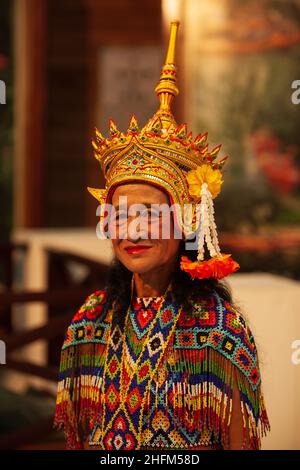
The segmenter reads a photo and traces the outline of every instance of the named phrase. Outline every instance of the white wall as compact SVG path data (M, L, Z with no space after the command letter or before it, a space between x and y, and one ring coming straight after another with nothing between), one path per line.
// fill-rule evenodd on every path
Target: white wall
M300 434L299 430L300 414L300 361L298 365L292 363L292 354L296 352L292 347L292 343L296 340L300 340L300 283L282 277L265 274L256 273L252 274L235 274L230 277L229 283L232 289L234 299L241 308L249 322L256 341L259 354L263 388L265 396L267 409L271 426L271 433L263 439L263 449L300 449ZM298 353L298 362L300 358Z

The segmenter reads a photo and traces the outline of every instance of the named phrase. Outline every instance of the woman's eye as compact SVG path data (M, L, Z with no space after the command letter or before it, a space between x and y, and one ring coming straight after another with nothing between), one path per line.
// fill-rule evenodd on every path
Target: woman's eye
M141 213L141 217L146 218L148 218L149 221L157 220L160 216L160 214L155 211L150 209L150 210L145 211Z
M156 212L153 211L149 214L152 220L160 218L160 214L159 214Z
M150 216L153 218L159 218L161 217L161 213L158 212L154 210L151 210L150 212Z
M149 209L140 213L139 215L137 214L140 218L148 220L149 222L160 219L161 214L153 210ZM128 217L126 212L121 212L123 213L117 213L115 216L115 221L119 222L123 222L128 219L126 218Z
M122 220L126 219L127 215L126 213L119 213L117 214L116 215L116 220Z

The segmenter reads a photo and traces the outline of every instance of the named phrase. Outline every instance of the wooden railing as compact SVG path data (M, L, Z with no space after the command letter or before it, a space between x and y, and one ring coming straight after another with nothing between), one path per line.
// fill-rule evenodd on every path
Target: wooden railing
M0 283L6 291L4 292L9 292L12 290L13 282L13 267L14 261L13 259L14 253L18 251L26 255L27 249L27 245L23 244L16 244L0 243ZM0 330L11 331L12 327L11 320L11 304L5 304L5 306L0 302L0 317L3 311L2 318L0 320ZM4 307L5 311L3 313Z
M13 245L9 246L2 246L0 250L0 262L2 258L4 268L3 273L3 283L4 289L0 294L0 321L1 335L0 339L6 343L6 364L4 368L52 381L57 381L60 351L64 333L69 322L78 308L89 294L105 285L109 268L107 266L71 253L48 251L48 276L49 282L48 289L43 292L23 291L14 292L12 288L13 282L13 270L12 265L13 251L20 248L26 252L26 246ZM42 418L35 423L14 431L7 436L0 436L0 449L16 449L45 437L51 432L53 417L49 418ZM34 302L41 302L47 307L48 317L45 325L21 332L13 332L11 318L13 306L17 304L25 305ZM45 366L38 365L23 359L16 359L14 353L38 340L45 340L48 345L48 353ZM78 284L72 277L72 273L67 265L70 261L84 265L87 269L87 274Z
M52 318L48 318L47 323L43 326L20 333L13 333L6 335L2 335L1 339L6 343L7 359L6 367L25 373L52 380L56 380L57 376L57 366L39 366L22 361L12 359L11 354L17 350L37 340L44 340L49 341L62 336L72 316L76 307L72 308L69 306L80 304L92 291L87 288L76 290L72 289L41 292L30 292L6 293L0 294L0 304L5 307L15 304L25 304L31 302L42 302L48 305L51 302L52 307L64 306L69 302L68 312ZM4 308L1 313L3 316Z

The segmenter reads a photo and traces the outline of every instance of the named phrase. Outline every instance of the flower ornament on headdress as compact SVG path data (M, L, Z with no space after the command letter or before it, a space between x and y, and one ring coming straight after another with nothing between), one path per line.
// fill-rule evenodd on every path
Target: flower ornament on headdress
M239 269L239 265L227 254L222 254L220 251L215 220L214 219L214 211L213 200L220 192L223 181L221 171L213 168L206 163L187 173L190 194L200 199L200 203L198 207L200 214L200 226L198 234L198 252L197 261L193 262L183 255L181 259L181 268L190 274L192 278L212 278L221 279ZM209 261L203 261L205 252L204 247L205 242L211 257Z
M206 183L209 191L213 199L219 195L223 181L221 171L217 169L213 169L210 165L206 164L197 167L196 170L192 170L187 173L187 177L189 188L189 192L191 196L200 197L202 184Z
M103 226L104 213L116 186L129 182L141 182L153 185L167 192L171 203L175 208L175 221L186 238L192 233L198 237L198 255L196 261L192 261L186 256L182 256L180 267L193 278L215 278L220 279L237 270L239 266L230 256L220 252L214 214L213 200L220 192L223 181L221 170L227 158L216 161L220 145L209 151L206 141L207 134L199 134L193 140L192 133L187 131L186 124L177 125L171 110L172 99L179 93L176 82L175 45L179 23L175 21L171 23L169 46L165 63L162 69L160 80L155 90L161 103L159 109L141 130L136 119L133 115L126 133L119 131L114 121L110 120L109 126L111 138L106 139L96 128L96 139L92 142L95 152L95 157L99 160L106 182L105 189L88 188L89 192L101 203L100 224L100 231ZM210 260L204 260L205 252L205 243L211 256ZM186 214L186 206L192 209Z

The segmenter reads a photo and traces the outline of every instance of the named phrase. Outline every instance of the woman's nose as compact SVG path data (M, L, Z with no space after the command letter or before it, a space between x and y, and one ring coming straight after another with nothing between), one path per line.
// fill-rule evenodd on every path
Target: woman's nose
M148 222L143 219L138 220L140 221L134 220L137 218L133 217L130 221L130 217L127 219L129 219L127 225L127 239L129 240L136 241L139 239L148 239L151 232L149 232Z

